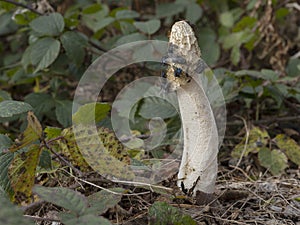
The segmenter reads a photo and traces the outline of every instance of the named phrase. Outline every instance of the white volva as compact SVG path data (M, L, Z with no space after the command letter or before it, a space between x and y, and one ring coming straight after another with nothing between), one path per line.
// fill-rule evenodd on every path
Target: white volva
M192 77L191 81L177 88L177 93L183 131L184 144L183 145L183 154L178 175L178 186L191 195L196 196L198 190L206 194L210 194L214 192L215 183L217 172L218 134L215 119L209 102L201 83L201 76L204 76L203 71L197 69L197 63L192 63L200 60L201 53L196 38L192 29L185 21L179 21L172 26L169 43L178 46L178 51L182 57L186 59L187 67L183 70L187 70L189 75Z

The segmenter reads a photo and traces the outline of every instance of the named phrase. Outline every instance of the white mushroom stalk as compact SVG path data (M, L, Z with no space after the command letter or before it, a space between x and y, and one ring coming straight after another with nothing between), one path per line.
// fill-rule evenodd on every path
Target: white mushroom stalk
M202 204L210 201L215 189L215 184L217 173L217 158L219 141L218 140L218 131L212 109L201 82L201 76L204 76L206 65L200 57L201 53L196 38L192 29L186 21L180 21L175 23L172 27L169 40L169 48L168 55L164 60L170 65L165 76L170 81L172 88L176 90L177 94L181 118L183 134L183 153L179 171L177 184L185 194L195 196L198 203Z

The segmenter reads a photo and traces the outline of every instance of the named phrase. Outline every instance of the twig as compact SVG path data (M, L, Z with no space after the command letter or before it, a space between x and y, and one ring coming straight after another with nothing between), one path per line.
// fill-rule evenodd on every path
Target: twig
M39 221L46 221L57 222L61 222L61 221L57 219L47 218L37 217L39 216L24 215L24 217Z
M151 188L156 188L164 190L171 192L174 190L171 188L164 187L162 186L154 185L146 183L141 182L129 181L113 180L112 180L113 182L126 184L128 185L132 185L147 186L149 187L152 192L154 190Z
M247 225L247 223L241 222L234 220L224 219L220 217L213 216L205 214L203 214L204 217L208 217L211 218L225 222L227 222L231 224L234 224Z
M245 127L246 133L246 137L244 147L238 162L237 163L235 167L237 167L235 168L239 167L240 164L245 153L246 152L249 139L249 133L250 133L245 119L241 117L236 115L236 117L241 119L243 122ZM237 169L233 169L233 171L232 172L236 170Z
M80 177L83 176L82 172L74 167L73 165L57 153L50 147L49 143L44 140L43 141L43 145L41 145L45 147L49 150L64 163L75 171Z
M294 120L299 120L300 118L300 116L290 116L286 117L279 117L268 119L263 120L251 121L251 123L256 124L267 124L277 122L289 121ZM227 122L226 125L232 126L236 125L240 125L244 124L242 120L241 122L239 121L236 121L232 122Z
M240 168L236 166L233 166L229 165L229 167L233 168L233 171L238 170L243 173L245 177L249 180L253 182L255 182L254 178L253 180L250 176L248 176L246 172ZM230 172L232 172L231 170Z
M141 195L148 194L151 192L149 191L144 192L129 194L119 193L108 189L100 186L93 183L77 177L71 174L66 171L64 172L68 173L71 176L77 180L78 180L85 183L100 189L116 195L129 196L136 196Z
M60 140L64 138L63 136L58 136L58 137L51 139L47 141L47 145L48 145L55 141Z
M78 178L77 178L78 180L88 184L92 186L96 187L100 189L116 195L128 196L132 196L141 195L148 194L151 192L149 191L143 192L131 194L127 194L115 192L100 186L85 180Z
M43 15L43 14L31 7L22 3L10 0L0 0L1 1L9 3L14 5L19 6L23 8L25 8L39 15Z
M21 207L21 208L24 212L24 214L33 214L36 210L37 209L41 207L41 205L44 205L42 204L47 203L43 200L35 202L34 202L26 206Z

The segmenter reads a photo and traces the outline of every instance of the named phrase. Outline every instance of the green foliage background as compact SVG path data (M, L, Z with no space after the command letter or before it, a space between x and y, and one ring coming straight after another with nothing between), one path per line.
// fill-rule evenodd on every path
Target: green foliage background
M213 70L222 88L227 105L229 123L237 121L232 115L237 114L254 123L264 119L286 116L299 119L300 85L299 79L300 73L300 53L299 12L291 6L294 1L266 0L251 0L247 1L221 0L207 1L203 0L147 1L114 1L70 0L66 1L50 0L46 6L34 1L0 1L0 159L1 165L0 186L16 200L16 196L10 186L10 179L19 185L14 175L8 172L19 165L17 161L24 155L28 158L21 163L30 165L34 157L34 165L38 165L49 172L56 168L51 159L51 153L45 143L59 144L56 139L62 138L61 129L70 127L72 120L71 110L73 94L77 84L84 72L93 61L107 51L121 44L142 40L168 40L167 34L174 21L182 19L188 20L194 27L204 59ZM265 131L254 126L250 131L250 135L239 143L233 143L236 148L226 149L235 158L256 154L261 165L275 175L282 174L289 165L300 165L299 138L282 136L283 129ZM168 126L174 129L163 143L171 144L173 139L178 137L178 118L164 103L154 99L147 99L136 106L133 127L141 134L146 133L144 126L140 125L149 121L146 115L148 108L160 107L157 111L167 116ZM158 76L161 69L145 63L140 71L129 68L129 74L143 74ZM97 113L100 125L111 127L106 117L109 110L109 104L99 105ZM37 167L25 166L31 173L28 178L33 182ZM33 111L37 119L33 122L25 118L28 111ZM14 141L20 133L24 133L20 149ZM240 126L229 133L237 134L243 128ZM159 158L164 153L159 150L152 153ZM122 81L114 78L111 82L115 85ZM30 196L32 189L23 191ZM33 157L29 152L38 151ZM36 135L28 135L28 129ZM263 146L255 146L259 141ZM73 218L64 218L71 222ZM98 221L93 217L90 221ZM125 78L125 83L131 80ZM248 144L248 150L243 150ZM152 208L152 213L158 209Z

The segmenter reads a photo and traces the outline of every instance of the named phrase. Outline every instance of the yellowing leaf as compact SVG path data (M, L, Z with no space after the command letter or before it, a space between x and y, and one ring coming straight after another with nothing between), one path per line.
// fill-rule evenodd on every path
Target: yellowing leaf
M299 166L300 166L300 147L295 140L294 140L283 134L280 134L275 137L276 145L283 151L290 160Z
M72 119L73 123L77 125L78 124L94 124L96 121L96 123L100 121L106 117L110 109L111 108L109 104L101 103L89 103L89 104L82 105L74 115L73 113Z
M46 134L46 139L49 140L55 138L56 138L61 135L62 130L61 129L56 127L51 127L49 126L44 129L45 136Z
M284 170L287 166L287 158L284 153L283 153L279 150L272 150L272 151L267 148L261 148L258 154L258 158L262 166L270 170L270 172L274 175L278 175L284 171Z
M79 167L81 171L88 171L91 169L90 167L82 156L81 152L80 151L77 146L74 136L72 128L65 128L61 133L61 135L65 138L62 140L58 141L61 152L67 157L72 164L73 165Z
M18 203L25 202L29 201L32 194L32 188L34 184L35 174L37 165L39 161L39 157L41 152L39 145L32 145L27 152L21 152L16 155L10 165L8 173L11 182L11 186L14 192L12 200Z
M249 132L248 144L245 146L246 139L246 137L244 137L242 141L237 145L235 147L231 155L235 158L239 158L244 150L245 147L247 148L246 149L244 153L244 156L246 156L250 153L256 153L261 149L259 148L265 147L268 142L269 138L268 132L258 127L253 127Z
M79 166L81 170L86 171L92 169L96 171L100 174L106 177L115 177L121 179L134 179L134 174L130 168L130 158L125 147L117 139L114 134L107 129L99 127L96 133L90 126L87 126L77 125L63 130L62 134L65 139L59 142L63 153L68 157L72 164ZM100 145L102 141L103 147Z
M27 127L21 136L19 141L14 143L15 144L10 147L10 151L13 152L18 150L36 141L42 137L42 128L40 123L36 117L33 113L34 112L28 112L27 119L28 123Z
M124 149L122 144L118 142L114 135L107 132L100 133L98 138L98 133L94 133L94 131L90 129L85 129L87 128L79 126L74 129L75 136L77 143L80 147L80 150L83 156L92 168L100 174L106 177L114 177L120 179L133 179L134 175L128 164L129 164L129 157L125 155L123 151ZM100 141L104 144L101 147Z

